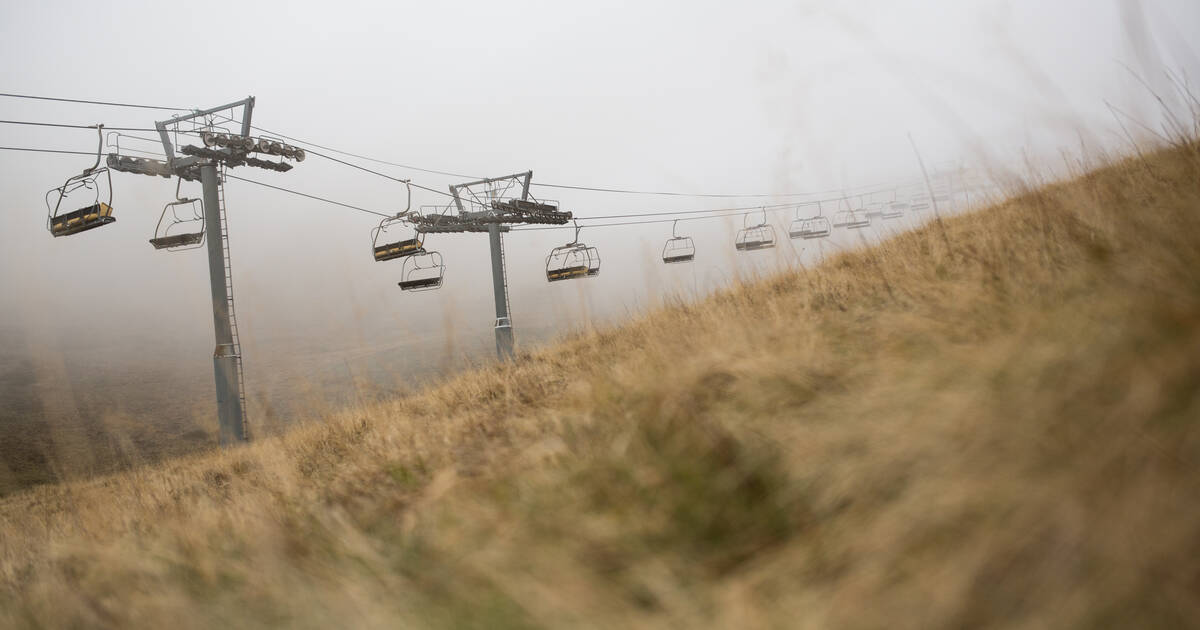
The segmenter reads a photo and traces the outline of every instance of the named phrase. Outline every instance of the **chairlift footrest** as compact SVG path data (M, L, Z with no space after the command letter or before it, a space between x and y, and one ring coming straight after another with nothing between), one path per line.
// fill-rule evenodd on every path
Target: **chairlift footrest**
M101 202L52 218L50 228L52 235L56 237L70 235L104 226L115 222L116 218L112 216L112 208L105 203Z
M167 249L187 246L199 244L203 239L204 233L195 233L181 234L149 239L150 244L156 249Z

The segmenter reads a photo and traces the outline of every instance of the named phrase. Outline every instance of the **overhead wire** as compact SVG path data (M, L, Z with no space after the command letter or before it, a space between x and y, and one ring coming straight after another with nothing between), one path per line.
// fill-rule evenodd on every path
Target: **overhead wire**
M591 223L581 224L577 227L597 228L666 223L672 223L676 221L693 221L718 218L744 216L740 211L724 214L718 214L696 217L654 219L643 221L633 221L602 223ZM568 229L574 229L575 225L555 225L551 226L521 227L512 227L510 231L534 231Z
M50 149L38 148L20 147L0 146L0 150L50 153L63 154L84 155L95 156L95 152Z
M251 128L260 132L301 144L344 155L373 162L415 171L452 177L461 177L471 179L482 179L478 176L425 168L400 163L367 156L346 151L323 145L252 125Z
M394 181L407 184L419 189L453 199L453 194L418 184L409 179L399 178L310 149L308 153L358 170ZM579 220L598 220L605 219L662 216L675 216L729 211L736 210L755 210L764 206L758 205L733 208L724 208L655 212L618 215L606 215L583 217ZM772 205L766 207L793 208L799 205L809 205L821 202L835 201L843 197L825 199L811 200ZM871 187L874 192L887 190L895 186L879 184ZM277 134L281 137L297 142L314 146L319 146L284 135ZM810 193L811 194L827 194L839 191L833 190ZM273 133L253 126L251 127L265 133ZM325 149L340 153L347 154L333 149ZM854 192L844 196L855 196Z
M833 198L781 204L761 205L694 210L668 211L648 213L605 215L577 217L577 221L595 221L625 218L668 217L661 219L597 224L587 223L587 227L608 227L664 223L676 220L682 221L737 216L745 212L758 210L773 213L795 209L802 206L841 200L845 196ZM383 217L391 217L395 215L371 210L357 206L233 175L226 175L230 178L323 202ZM380 173L318 153L313 154L402 183L409 182ZM93 155L93 152L67 151L12 147L0 147L0 149L61 153L84 155ZM538 227L513 227L512 231L525 231L567 229L572 226L542 226ZM129 148L124 150L161 157L163 154ZM449 193L432 189L413 183L415 187L451 197ZM152 139L135 136L124 136L149 142L157 142Z
M462 177L472 179L481 179L477 176L424 168L381 159L350 152L298 138L293 136L254 125L250 125L252 129L271 136L327 151L372 162L393 166L409 170L453 177ZM390 177L363 167L328 156L309 149L308 152L351 166L386 177ZM236 125L242 123L230 117L219 114L214 115Z
M390 218L396 215L376 211L350 204L278 186L226 173L224 177L245 182L272 189L315 200L382 217Z
M576 218L587 227L619 227L706 219L738 216L745 212L757 210L770 213L775 213L824 202L835 202L855 195L844 195L833 198L776 204L692 210L667 211L647 213L602 215ZM226 177L283 192L385 218L396 216L362 207L234 175L227 173ZM315 155L391 180L408 184L412 182L397 178L317 152L311 152ZM94 155L90 152L16 147L0 147L0 149L83 155ZM573 226L559 226L513 227L512 231L527 231L568 229ZM612 219L634 218L638 219L647 217L667 217L647 220L598 223L591 222ZM447 196L453 195L412 183L416 187ZM135 136L124 136L134 139L150 142L158 142L154 139ZM126 151L155 155L162 155L127 147Z
M892 185L871 185L841 189L799 192L765 193L698 193L674 191L648 190L535 182L530 184L537 187L607 193L700 198L758 198L801 197L847 191L884 190ZM478 176L415 166L350 152L260 127L251 125L252 129L294 142L356 158L415 171L448 176L478 179ZM175 111L195 111L187 108L78 99L4 93L0 94L5 97L112 106ZM321 156L356 168L398 181L405 181L323 154ZM439 190L412 184L420 189L446 196L451 196ZM216 115L233 122L239 122L227 116ZM148 130L128 128L128 130Z
M62 128L83 129L96 129L98 124L88 125L27 121L5 120L0 120L0 124ZM126 131L153 132L158 130L151 128L117 127L104 126L104 130L115 131Z
M307 145L306 153L399 183L403 183L428 192L452 198L450 193L418 184L407 178L400 178L341 159L312 149L314 147L327 151L379 163L395 166L412 170L462 177L471 177L473 176L423 169L368 157L343 151L252 125L251 129L300 144ZM214 115L236 125L241 123L230 117L219 114Z
M732 207L692 210L667 211L642 213L577 217L578 220L597 220L667 216L671 217L722 212L749 211L760 210L764 208L771 209L793 209L799 206L815 204L819 201L834 201L832 200L814 200L814 201L801 203L793 202L782 204L759 205L736 207Z
M225 177L288 193L334 205L382 217L392 217L395 215L372 210L358 206L266 183L226 173ZM59 154L82 155L94 156L96 152L52 149L27 147L18 147L0 146L1 150L48 153ZM146 152L128 149L141 153L150 153Z
M580 217L576 220L581 222L620 218L634 218L656 216L664 216L668 218L646 220L608 223L583 223L579 227L608 227L664 223L669 223L675 221L690 221L716 218L742 216L751 212L776 213L793 210L803 206L816 204L820 202L834 202L843 200L845 196L833 198L809 201L801 203L794 203L716 209L705 211L668 212L626 215L615 215L591 217ZM556 225L552 226L522 227L514 227L511 231L528 231L562 229L572 229L573 225ZM711 213L701 216L685 216L689 214L697 214L701 212Z
M871 185L859 187L818 191L773 193L694 193L674 191L643 190L535 182L531 182L532 186L549 188L608 193L699 198L757 198L802 197L839 192L856 192L885 190L893 185ZM252 129L298 143L347 156L415 171L448 176L478 179L478 176L426 168L381 159L346 151L257 126L251 125ZM0 96L55 101L178 111L193 111L182 108L136 104L0 93ZM446 192L414 183L409 179L402 179L315 151L308 150L315 155L369 173L399 182L409 184L419 189L448 197L454 196ZM112 128L118 130L154 131L146 128ZM214 116L236 123L241 123L228 116L217 114ZM46 126L67 126L48 123ZM21 124L20 120L11 122ZM701 210L695 212L713 212Z
M797 197L833 193L842 189L833 189L817 191L774 193L747 193L741 194L719 193L689 193L669 191L654 191L596 187L548 183L532 182L531 186L546 188L564 189L595 192L627 194L700 198L752 198ZM866 185L847 189L857 191L879 187L886 189L889 185Z
M115 102L100 101L84 99L77 99L6 93L0 93L0 97L62 102L131 108L148 109L171 111L194 111L187 108Z
M531 185L549 188L611 193L684 197L735 198L808 196L841 192L842 197L760 206L665 211L644 213L601 215L577 218L581 221L593 221L624 218L669 217L659 220L601 224L590 224L594 227L604 227L663 222L679 219L731 216L729 212L751 211L758 209L776 211L824 201L834 201L856 193L865 195L867 190L877 193L895 187L895 184L882 184L838 190L812 191L801 193L688 193L672 191L626 189L532 182ZM457 177L478 178L472 175L423 168L345 151L253 125L252 129L298 143L359 159L416 171ZM453 199L451 193L432 188L317 151L309 149L308 153L351 168ZM147 105L0 93L0 96L31 99L176 111L192 111L184 108ZM380 216L392 216L355 206L231 175L233 178ZM70 128L94 129L97 125L84 125L0 120L0 123ZM73 152L12 147L3 149L92 155L90 152ZM157 131L157 129L125 127L105 127L114 131ZM562 229L558 226L516 228L520 230L545 229ZM149 142L159 142L153 139L130 135L124 136ZM220 114L214 115L227 121L238 123L234 118ZM142 153L149 152L132 149L127 150Z
M882 190L893 186L889 184L875 184L843 189L832 189L802 192L729 194L725 193L690 193L671 191L658 191L597 187L564 184L544 183L533 181L530 185L536 187L610 193L701 198L751 198L796 197L829 194L846 190L852 190L858 192L875 189ZM472 175L419 167L354 153L328 146L319 144L293 136L251 125L251 129L297 143L348 156L373 162L426 173L473 179L483 179L478 175ZM374 172L369 169L327 156L321 156L370 172ZM418 186L423 189L445 195L448 193ZM226 116L219 116L231 122L238 122Z

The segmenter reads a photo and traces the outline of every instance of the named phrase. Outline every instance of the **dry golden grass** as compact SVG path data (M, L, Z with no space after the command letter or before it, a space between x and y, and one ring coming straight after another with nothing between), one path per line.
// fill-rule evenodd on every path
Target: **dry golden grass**
M474 371L400 400L353 410L278 438L88 481L35 488L0 501L0 623L10 626L191 627L250 626L344 627L1182 627L1200 622L1200 150L1189 142L900 236L872 248L840 255L815 269L788 272L731 289L698 304L668 306L621 327L577 336L508 365Z

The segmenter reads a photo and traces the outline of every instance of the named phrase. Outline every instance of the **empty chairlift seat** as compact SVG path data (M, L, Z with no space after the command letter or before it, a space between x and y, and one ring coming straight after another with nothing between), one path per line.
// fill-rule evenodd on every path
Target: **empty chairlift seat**
M851 208L848 200L843 200L843 209L839 210L834 216L833 223L833 227L851 229L859 229L867 227L871 225L871 219L865 210Z
M411 182L404 181L407 197L405 209L392 216L384 218L371 232L373 259L378 262L387 261L425 253L423 248L424 235L406 219L411 209L412 203Z
M943 179L942 180L935 182L932 187L932 192L933 200L939 203L946 203L952 201L952 192L950 184L947 180Z
M371 234L372 240L373 257L375 261L380 262L402 258L423 253L423 235L402 218L398 216L383 219L378 226L373 229Z
M859 214L863 214L866 218L871 219L882 218L884 213L885 205L883 202L876 202L878 201L867 204Z
M669 264L689 262L693 261L695 257L695 247L691 237L675 237L668 240L664 246L662 257L663 262Z
M571 279L578 279L598 276L600 269L600 259L596 248L587 246L581 243L575 243L553 249L547 258L546 271L547 281L552 282Z
M800 216L800 211L803 206L796 206L796 216L789 226L788 235L791 239L812 239L828 237L832 232L829 220L823 216L823 209L819 200L815 203L819 212L815 215L804 217Z
M422 242L419 236L415 236L412 238L386 243L373 246L373 255L375 260L380 262L392 260L420 253L422 249Z
M445 268L441 254L436 251L423 251L407 256L403 263L401 280L398 284L403 291L423 291L437 289L442 286Z
M200 199L178 198L179 190L177 186L177 200L166 204L156 227L154 237L148 240L156 250L166 249L175 251L197 247L205 240L205 221L203 203Z
M739 251L752 251L773 248L775 245L775 239L774 228L769 225L758 225L745 228L739 231L735 241L735 248Z
M794 220L789 228L789 237L793 239L812 239L828 237L832 232L830 223L827 217L820 216L804 218Z
M54 238L75 234L114 223L117 219L113 216L112 199L111 175L106 167L95 170L90 170L68 179L63 185L48 192L46 196L46 203L48 211L48 227ZM73 200L86 195L90 204L72 211L63 212L64 207L69 207ZM108 188L108 198L107 202L100 199L102 183L106 183ZM51 199L55 200L51 206Z
M773 248L776 240L774 228L767 223L765 207L762 211L762 222L754 225L747 225L750 213L744 215L744 226L737 234L735 240L735 247L737 251L752 251Z
M204 235L201 231L201 233L186 233L176 234L158 238L152 238L149 241L155 249L177 249L202 244Z
M70 235L100 227L115 222L116 218L112 216L112 207L105 202L97 202L92 205L70 212L52 217L51 226L51 232L53 236L57 237Z
M596 248L587 246L578 239L581 228L576 222L575 227L575 237L573 241L562 246L552 249L546 260L546 275L548 282L594 277L598 276L600 271L600 257Z
M860 229L870 226L871 222L870 218L864 213L853 210L844 210L838 212L835 216L833 225L835 227L851 229Z
M48 213L47 226L53 237L58 237L75 234L107 225L117 221L113 215L111 173L107 167L99 167L103 145L103 125L96 125L99 138L95 164L78 175L70 177L62 185L47 192L45 198ZM72 211L64 211L80 202L81 197L87 200L84 206ZM107 185L107 201L101 200L101 189Z
M662 254L662 259L665 264L672 264L690 262L694 260L695 254L695 246L692 238L685 236L678 236L675 230L678 220L673 223L672 237L665 242Z

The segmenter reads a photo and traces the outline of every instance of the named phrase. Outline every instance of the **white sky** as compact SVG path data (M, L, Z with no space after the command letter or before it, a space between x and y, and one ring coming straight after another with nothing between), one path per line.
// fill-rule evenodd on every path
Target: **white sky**
M1200 28L1200 3L1190 0L859 1L851 2L208 2L5 2L0 8L0 92L206 108L254 94L256 125L327 145L407 164L486 176L533 169L537 182L708 192L779 192L829 189L913 177L916 165L907 136L911 132L928 162L1011 164L1022 151L1053 156L1060 147L1121 146L1106 101L1154 125L1159 110L1125 64L1166 94L1168 69L1197 78L1200 62L1190 43ZM114 174L116 225L57 240L46 233L42 194L89 164L87 157L0 152L0 190L6 209L0 235L0 331L26 341L0 351L20 354L55 349L64 363L140 360L149 353L189 361L187 374L207 374L212 339L205 254L154 252L146 242L175 183L136 175ZM491 347L491 297L484 236L430 237L447 258L447 284L441 291L409 296L396 289L400 263L374 264L368 253L372 217L232 181L227 188L239 310L251 376L267 378L263 365L286 367L317 352L369 354L376 347L400 348L420 337L451 353ZM597 280L548 286L541 271L546 250L570 238L567 232L532 232L507 238L516 328L570 328L586 311L601 317L623 316L663 288L709 284L758 263L733 256L731 220L686 224L700 248L695 266L665 269L653 261L671 225L584 231L582 238L602 249L605 269ZM312 158L285 175L243 168L237 174L387 212L403 202L400 186ZM160 112L0 98L0 119L148 127ZM580 216L757 203L540 190ZM0 126L0 145L93 150L91 131ZM388 172L442 189L456 179L384 167ZM442 198L419 194L414 204L441 203Z

